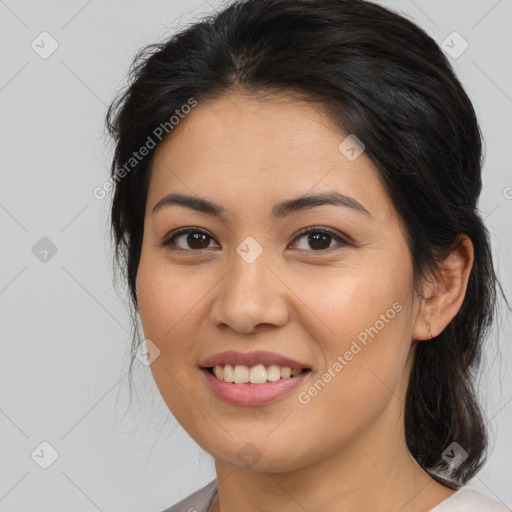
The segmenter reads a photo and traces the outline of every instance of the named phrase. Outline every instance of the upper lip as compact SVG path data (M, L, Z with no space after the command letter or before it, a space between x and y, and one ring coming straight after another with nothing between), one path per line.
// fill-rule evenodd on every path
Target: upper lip
M242 352L231 350L213 355L202 362L200 366L204 368L209 368L218 365L230 364L231 365L244 365L250 367L260 364L269 365L274 364L283 367L289 367L292 369L310 369L309 365L301 363L290 358L273 352L265 351Z

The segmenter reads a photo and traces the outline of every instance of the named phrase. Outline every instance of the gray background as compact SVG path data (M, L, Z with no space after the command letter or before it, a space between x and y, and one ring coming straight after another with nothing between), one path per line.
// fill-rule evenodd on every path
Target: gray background
M0 206L2 263L0 269L1 346L0 352L0 511L60 511L161 510L215 478L213 462L174 421L155 387L148 367L138 363L135 400L129 410L127 367L131 327L122 288L115 292L111 267L111 251L107 234L108 199L96 200L91 192L107 180L110 149L104 135L103 120L107 104L123 84L132 57L141 46L158 40L221 2L189 0L127 1L113 0L31 1L0 0L0 127ZM491 233L496 264L506 293L512 290L510 219L512 213L511 136L512 115L511 38L512 0L399 0L382 3L398 9L422 26L440 45L455 30L470 44L466 51L451 61L474 103L486 142L486 163L480 208ZM485 467L470 485L512 507L512 440L510 435L512 416L512 350L509 340L510 317L503 313L485 351L485 371L480 388L491 430L491 454ZM40 54L51 49L51 40L39 35L46 30L58 44L57 50L45 59ZM462 50L462 39L447 39L453 53ZM59 457L45 470L39 465L51 462L52 449ZM38 43L38 54L30 45Z

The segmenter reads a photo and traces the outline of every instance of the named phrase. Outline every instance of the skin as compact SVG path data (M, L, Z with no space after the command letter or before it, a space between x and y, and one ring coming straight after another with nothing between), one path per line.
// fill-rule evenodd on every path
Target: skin
M161 351L150 367L160 392L171 412L193 439L214 457L220 490L210 509L224 512L283 511L427 511L455 492L435 482L412 458L405 443L403 411L409 373L417 340L428 340L442 331L461 307L473 259L472 243L466 237L432 279L423 283L423 299L414 290L412 262L399 218L382 185L376 167L365 153L350 162L337 148L346 136L331 123L319 104L296 101L284 95L269 98L235 92L199 103L157 148L148 192L141 257L137 277L137 294L144 333ZM248 407L226 404L212 393L198 367L205 357L227 350L271 350L308 364L314 370L298 389L264 406ZM298 402L298 392L305 391L348 349L358 334L374 324L396 302L403 307L307 405ZM336 190L357 200L369 211L370 216L345 207L324 205L293 213L277 222L269 216L273 204L304 194ZM170 192L201 196L227 208L223 219L174 204L152 214L153 205ZM336 238L327 238L320 250L297 231L310 226L329 227L350 243L342 245ZM178 227L197 227L209 235L202 244L189 245L186 234L174 240L176 250L161 245ZM247 236L253 237L264 251L253 263L247 263L235 250ZM262 458L249 467L236 455L250 441Z

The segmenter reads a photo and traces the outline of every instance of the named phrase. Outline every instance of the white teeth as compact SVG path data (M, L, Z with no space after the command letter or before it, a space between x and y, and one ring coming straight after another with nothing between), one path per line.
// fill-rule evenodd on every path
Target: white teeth
M262 383L267 381L267 373L265 368L264 365L260 364L250 368L249 375L249 381L252 383Z
M223 380L224 370L222 366L215 366L213 370L214 371L214 375L221 380Z
M268 381L272 382L296 376L303 372L299 368L292 371L290 367L281 367L275 364L267 366L260 364L250 367L243 365L227 365L216 365L213 369L214 375L220 380L232 383L243 383L260 384Z
M270 365L267 370L267 380L270 381L276 381L280 380L281 376L281 370L279 366L277 365Z
M230 365L225 365L223 371L223 380L226 382L234 382L233 369L234 368Z
M233 372L234 378L234 382L237 383L248 383L249 381L249 368L246 366L240 365L236 365Z

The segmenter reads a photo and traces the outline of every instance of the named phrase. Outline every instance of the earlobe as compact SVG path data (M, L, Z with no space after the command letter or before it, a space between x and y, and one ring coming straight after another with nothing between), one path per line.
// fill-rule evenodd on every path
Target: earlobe
M474 259L473 244L467 235L461 235L457 245L444 261L440 263L439 270L428 284L428 298L420 292L419 297L421 301L420 309L413 332L413 340L429 340L439 335L456 315L463 303Z
M436 298L435 292L426 297L421 293L417 295L421 301L419 314L416 320L416 324L414 328L412 339L417 340L430 340L440 332L436 332L432 325L436 316L436 303L434 299Z

